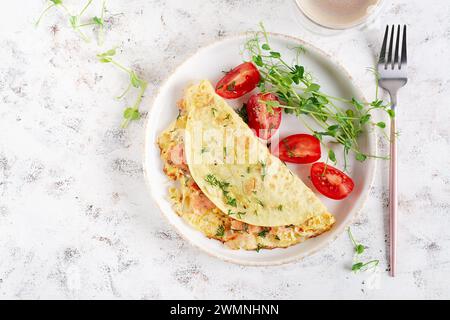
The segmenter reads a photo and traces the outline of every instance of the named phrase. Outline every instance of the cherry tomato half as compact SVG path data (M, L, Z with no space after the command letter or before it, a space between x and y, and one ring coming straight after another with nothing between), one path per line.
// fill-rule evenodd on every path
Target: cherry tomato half
M281 121L282 117L282 109L278 107L269 107L264 101L270 101L279 102L278 98L274 94L268 93L260 93L251 96L246 106L248 117L248 124L251 129L254 129L257 136L265 140L270 139L276 131L280 126Z
M312 165L310 176L313 184L320 193L329 198L336 200L341 200L347 197L352 191L354 187L354 183L351 178L341 171L333 167L322 162L320 162Z
M250 92L255 89L258 84L260 80L260 74L258 70L252 62L246 62L236 67L230 71L217 83L216 88L216 93L222 97L226 99L235 99L240 97Z
M317 138L311 135L307 134L295 134L282 139L277 148L275 149L274 154L279 157L280 160L287 162L301 164L306 164L315 162L320 159L321 155L321 151L320 142Z

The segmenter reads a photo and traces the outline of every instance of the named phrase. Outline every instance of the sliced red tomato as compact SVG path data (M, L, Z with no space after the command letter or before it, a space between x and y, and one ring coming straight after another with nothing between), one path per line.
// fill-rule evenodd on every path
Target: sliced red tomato
M269 106L264 102L272 101L279 102L278 98L274 94L268 93L259 93L251 96L246 106L248 117L248 123L250 128L255 130L256 135L261 138L266 140L271 138L278 129L280 125L282 117L282 109L278 107Z
M321 151L320 142L317 138L311 135L307 134L295 134L282 139L277 148L275 149L274 154L279 157L280 160L287 162L301 164L306 164L315 162L320 159L321 155Z
M341 200L347 197L352 191L354 187L354 183L351 178L341 171L333 167L322 162L312 165L310 176L313 184L319 192L329 198L336 200Z
M236 67L230 71L217 83L216 88L216 93L222 97L226 99L235 99L240 97L250 92L255 89L258 84L260 80L260 74L258 70L252 62L246 62Z

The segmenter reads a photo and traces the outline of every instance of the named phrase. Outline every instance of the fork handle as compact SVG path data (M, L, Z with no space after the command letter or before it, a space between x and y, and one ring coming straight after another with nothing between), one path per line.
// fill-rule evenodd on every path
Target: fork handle
M390 146L390 160L389 183L389 205L390 227L390 274L393 278L396 273L396 256L397 234L397 209L398 205L397 186L397 150L396 127L396 117L391 118Z

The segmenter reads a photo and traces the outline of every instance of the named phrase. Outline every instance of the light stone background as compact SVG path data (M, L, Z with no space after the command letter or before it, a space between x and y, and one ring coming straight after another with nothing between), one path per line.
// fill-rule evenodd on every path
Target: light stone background
M100 49L95 42L86 45L68 26L66 18L56 11L51 12L36 30L32 25L44 6L43 0L5 2L0 11L0 298L134 298L138 299L183 298L253 299L292 298L304 299L315 298L450 298L450 169L449 116L450 72L450 3L445 0L423 1L415 0L389 1L377 24L366 30L329 37L319 36L308 31L295 20L290 0L218 1L108 0L108 28L105 45ZM278 267L244 267L222 262L201 252L182 239L166 222L150 198L142 174L142 166L145 119L133 124L126 130L119 129L123 104L112 99L128 84L126 76L110 66L98 63L94 54L115 45L119 46L118 60L137 69L150 84L142 109L148 111L151 96L171 70L199 48L217 39L254 28L263 20L268 30L297 36L335 55L348 69L369 97L373 97L374 84L372 75L365 69L373 65L374 55L379 49L384 23L409 23L409 58L410 83L401 93L398 115L400 131L400 190L399 253L398 278L390 279L386 272L387 162L379 161L376 181L366 205L353 227L354 235L368 246L364 259L376 258L382 261L377 273L352 274L349 269L352 263L352 246L345 234L321 252L300 262ZM69 8L80 8L84 2L64 0ZM87 15L99 14L98 0Z

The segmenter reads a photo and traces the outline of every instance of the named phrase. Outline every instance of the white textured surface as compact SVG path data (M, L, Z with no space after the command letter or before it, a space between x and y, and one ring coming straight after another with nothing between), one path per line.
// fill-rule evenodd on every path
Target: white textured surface
M123 104L112 99L126 84L126 76L108 66L97 63L94 54L117 44L122 51L118 59L137 68L151 84L142 109L148 110L151 95L171 70L201 46L227 35L255 28L257 22L264 21L268 30L298 36L337 56L357 80L370 98L373 92L372 76L364 69L373 65L373 53L379 50L382 31L375 26L368 30L331 37L322 37L310 33L296 23L289 0L227 1L127 1L109 0L109 14L113 14L104 48L98 48L95 43L85 44L68 28L60 13L52 12L37 30L33 28L33 22L43 8L44 1L7 2L0 13L0 298L270 298L450 298L450 164L449 93L450 8L446 0L434 1L432 7L424 1L391 1L380 16L384 23L409 23L410 84L401 93L398 116L400 131L400 168L399 275L393 280L384 271L386 265L387 163L379 161L377 179L366 206L353 227L354 234L368 247L366 258L379 258L382 264L378 274L352 274L349 270L352 260L352 247L347 237L343 236L322 251L300 262L279 267L256 268L242 267L222 262L197 250L181 239L165 222L149 197L142 175L143 120L124 131L118 129ZM67 1L68 6L81 6L81 1Z

